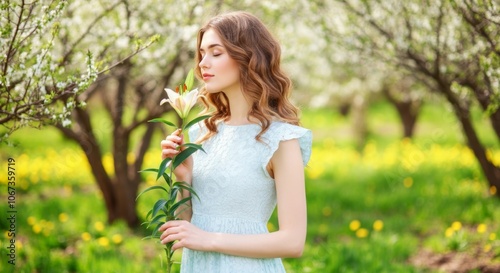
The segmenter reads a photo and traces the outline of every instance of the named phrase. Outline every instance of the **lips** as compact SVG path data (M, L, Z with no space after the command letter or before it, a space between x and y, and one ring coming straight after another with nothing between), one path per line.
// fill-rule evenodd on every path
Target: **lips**
M214 75L206 73L203 73L202 76L204 81L205 81L213 77Z

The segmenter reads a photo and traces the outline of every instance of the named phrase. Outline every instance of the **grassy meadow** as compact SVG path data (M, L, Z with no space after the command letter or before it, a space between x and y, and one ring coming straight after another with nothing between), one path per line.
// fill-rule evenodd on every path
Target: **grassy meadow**
M401 139L400 125L394 109L384 103L375 103L368 111L369 134L367 143L361 148L356 148L351 133L350 119L331 109L303 109L302 125L313 130L314 138L312 157L306 170L308 206L308 235L303 258L283 260L289 273L317 272L451 272L450 264L429 263L435 258L447 257L457 263L466 262L458 272L481 272L481 268L493 268L500 263L500 200L492 196L493 189L489 188L472 153L463 143L459 126L451 113L440 104L425 105L417 124L416 134L413 139ZM3 214L8 211L7 176L7 158L14 158L16 162L16 266L8 264L9 242L8 230L10 224L3 215L1 222L0 272L132 272L163 272L162 264L164 260L162 247L153 241L141 239L150 232L140 228L131 231L124 223L107 224L104 205L83 153L76 145L63 138L52 128L42 130L24 129L11 136L17 147L2 146L0 154L2 165L0 172L2 186L0 208ZM480 137L488 147L490 157L500 166L500 146L490 129L486 118L478 112L475 117ZM143 218L159 193L150 193L139 199L138 212ZM145 161L145 167L157 166L159 162L159 149L151 148ZM107 130L103 121L98 134L105 142ZM111 170L113 157L108 153L105 157L106 167ZM143 186L156 184L152 176L145 176ZM275 216L268 225L270 230L277 229L277 222Z

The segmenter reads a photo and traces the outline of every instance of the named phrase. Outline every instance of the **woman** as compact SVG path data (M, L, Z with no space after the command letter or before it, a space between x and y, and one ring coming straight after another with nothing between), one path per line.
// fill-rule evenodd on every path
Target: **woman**
M205 97L204 102L207 109L215 109L213 115L199 126L193 126L188 137L202 141L205 152L198 152L174 170L177 180L191 183L199 198L192 198L192 209L183 210L180 221L169 221L160 227L162 243L174 241L173 249L183 248L181 272L237 272L242 273L285 272L280 258L301 256L305 242L307 222L304 174L303 169L310 156L312 135L310 131L298 126L298 111L288 100L291 90L291 83L280 67L280 46L259 19L247 12L232 12L212 18L198 33L196 75L206 83L201 92ZM175 149L184 142L178 130L161 142L163 158L172 157L180 152ZM269 233L267 229L267 223L277 203L278 209L279 230Z

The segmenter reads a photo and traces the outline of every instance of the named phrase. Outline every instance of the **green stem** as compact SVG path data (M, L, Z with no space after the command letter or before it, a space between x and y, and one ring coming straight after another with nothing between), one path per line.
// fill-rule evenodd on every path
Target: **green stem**
M171 250L172 245L171 243L167 243L165 247L166 254L167 258L167 273L171 273L173 263L172 258L173 254ZM170 162L169 171L170 180L169 183L169 200L171 200L176 197L174 196L173 195L172 187L173 183L173 170L174 172L173 163L177 157L175 155ZM167 221L171 220L175 220L173 216L176 213L171 211L170 212L171 208L167 206ZM182 123L179 129L181 129L181 133L183 133L184 128L185 124L185 118L182 118Z
M167 273L171 273L172 264L173 264L170 253L170 249L167 247L166 246L165 250L167 257Z

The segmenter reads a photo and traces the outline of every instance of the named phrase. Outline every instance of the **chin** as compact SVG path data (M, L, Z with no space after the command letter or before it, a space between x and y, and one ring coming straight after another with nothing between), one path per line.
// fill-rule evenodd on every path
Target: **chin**
M218 93L223 91L219 89L210 88L209 86L205 86L207 92L213 94Z

